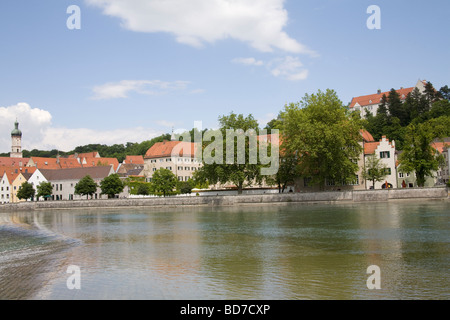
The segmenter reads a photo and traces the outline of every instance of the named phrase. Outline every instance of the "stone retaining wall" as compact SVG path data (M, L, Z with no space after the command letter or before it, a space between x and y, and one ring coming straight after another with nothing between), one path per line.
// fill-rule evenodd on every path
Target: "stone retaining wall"
M0 211L21 211L45 209L97 208L130 207L166 207L195 206L222 206L270 204L313 203L353 202L386 201L410 199L449 199L449 194L447 188L443 187L435 188L394 189L382 190L346 191L276 194L249 195L231 196L209 196L187 197L178 197L135 199L91 200L26 202L17 204L10 204L0 205Z

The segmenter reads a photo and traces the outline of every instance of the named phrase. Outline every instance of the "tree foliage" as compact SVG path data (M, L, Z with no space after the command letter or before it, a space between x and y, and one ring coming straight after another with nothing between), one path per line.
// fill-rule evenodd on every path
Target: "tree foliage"
M375 182L380 182L384 180L387 175L387 167L386 165L382 163L381 159L377 158L374 153L373 155L368 156L365 166L365 170L363 173L363 178L367 180L372 181L373 185L372 185L374 189L375 187Z
M96 182L94 181L90 175L88 175L84 177L75 185L75 194L85 196L88 198L90 195L92 199L92 195L96 193L98 186Z
M233 183L238 188L238 194L242 194L244 187L256 184L261 184L264 178L260 171L264 167L258 159L251 160L252 156L256 150L259 150L259 142L256 137L259 130L258 123L251 114L246 116L242 114L236 114L232 112L228 115L219 117L220 129L215 132L209 132L216 139L213 141L204 141L203 150L203 166L196 172L195 177L197 181L202 182L206 181L210 184L224 183ZM235 132L244 140L228 134L228 130ZM214 161L205 161L205 157L213 157ZM244 135L248 135L248 137L243 138ZM234 155L232 160L230 154ZM252 140L257 142L252 144ZM228 156L231 161L227 161Z
M102 193L108 195L108 198L113 198L124 190L124 184L120 178L118 174L111 174L103 179L100 183L100 186Z
M286 105L282 115L283 125L281 135L283 150L287 154L297 154L299 158L298 171L301 176L312 177L312 184L317 184L324 188L326 181L332 181L337 184L354 182L358 166L354 161L359 158L362 148L359 143L361 139L360 132L361 122L348 115L346 109L333 90L323 92L319 90L316 94L306 95L300 103Z
M23 200L27 200L29 199L33 200L36 192L32 184L31 184L26 181L20 186L20 187L17 193L17 198Z
M174 194L176 192L177 182L177 178L171 170L163 168L161 168L154 172L152 176L151 188L152 192L157 193L161 193L165 197L168 195Z
M432 142L437 138L441 138L450 135L450 117L444 117L446 116L430 120L424 123L420 123L418 124L412 123L407 127L404 150L403 151L399 158L399 171L408 173L415 172L418 186L423 187L425 183L426 177L433 175L433 171L436 171L443 162L443 158L432 146Z
M40 197L44 197L45 199L49 198L52 194L53 192L53 188L51 183L49 182L41 182L37 187L37 192L36 196L38 200Z

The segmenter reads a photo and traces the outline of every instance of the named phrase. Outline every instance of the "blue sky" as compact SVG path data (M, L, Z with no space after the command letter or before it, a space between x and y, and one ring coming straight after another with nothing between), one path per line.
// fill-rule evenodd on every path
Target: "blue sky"
M140 142L165 132L191 128L195 121L203 121L203 128L215 127L219 116L232 112L251 114L263 125L278 114L286 103L299 101L305 94L333 88L346 105L353 97L396 88L414 86L418 79L430 80L437 88L450 84L449 43L448 39L450 2L445 0L426 1L338 0L165 0L52 0L35 1L23 0L1 0L0 8L0 152L8 152L10 147L10 132L17 117L23 133L23 147L29 150L35 148L69 150L82 144ZM369 30L365 23L370 16L366 11L371 4L381 8L381 30ZM81 30L68 30L66 23L70 15L66 11L71 4L80 7Z

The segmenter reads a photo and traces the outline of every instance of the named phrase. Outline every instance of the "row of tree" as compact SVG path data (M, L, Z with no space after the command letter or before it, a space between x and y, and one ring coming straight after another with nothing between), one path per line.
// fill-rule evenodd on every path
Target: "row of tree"
M396 149L403 150L407 130L406 128L411 124L417 125L444 116L450 116L450 90L447 85L437 91L430 82L427 82L423 93L417 88L407 95L403 101L399 94L395 89L391 89L388 95L383 95L381 103L375 116L370 112L366 113L364 122L364 126L373 136L377 140L381 139L382 135L387 136L392 140L396 140Z
M92 198L92 197L100 186L101 194L108 195L108 198L113 198L124 190L125 185L117 174L112 174L101 181L99 186L90 175L88 175L81 179L75 186L75 194ZM42 197L47 200L52 197L53 191L53 185L49 182L42 182L34 189L33 185L28 182L24 182L17 193L17 198L25 200L31 199L33 201L36 196L37 200Z

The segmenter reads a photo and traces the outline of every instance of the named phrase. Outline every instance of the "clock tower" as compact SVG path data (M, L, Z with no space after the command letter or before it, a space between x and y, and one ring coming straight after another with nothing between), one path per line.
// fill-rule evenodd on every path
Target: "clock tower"
M16 119L15 125L15 129L11 132L12 143L12 147L10 155L11 158L21 158L23 157L21 143L22 136L22 132L19 129L19 124Z

